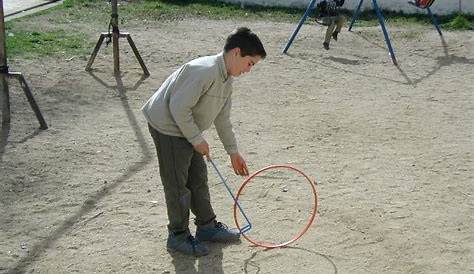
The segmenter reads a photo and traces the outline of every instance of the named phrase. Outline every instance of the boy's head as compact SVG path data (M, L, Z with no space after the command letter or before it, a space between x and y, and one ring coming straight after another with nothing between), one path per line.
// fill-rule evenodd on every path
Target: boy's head
M227 38L224 48L224 52L227 57L226 60L226 64L228 73L233 76L238 76L251 70L251 69L257 62L266 57L266 52L258 36L249 29L245 27L241 27L232 32Z

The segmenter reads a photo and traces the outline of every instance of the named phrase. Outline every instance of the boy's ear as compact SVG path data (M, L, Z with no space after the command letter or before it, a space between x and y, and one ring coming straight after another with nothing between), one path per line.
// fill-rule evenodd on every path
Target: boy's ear
M241 52L241 49L238 47L237 47L233 49L235 57L236 56L240 56Z

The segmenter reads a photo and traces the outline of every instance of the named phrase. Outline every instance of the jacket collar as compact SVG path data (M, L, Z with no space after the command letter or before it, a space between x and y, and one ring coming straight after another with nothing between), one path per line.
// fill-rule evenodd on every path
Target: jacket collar
M222 52L217 55L217 60L220 71L220 72L223 82L225 82L231 78L228 74L227 71L225 64L224 57L224 52Z

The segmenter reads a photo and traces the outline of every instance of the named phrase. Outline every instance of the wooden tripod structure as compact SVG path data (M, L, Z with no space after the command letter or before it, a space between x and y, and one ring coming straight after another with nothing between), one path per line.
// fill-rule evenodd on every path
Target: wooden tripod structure
M26 80L23 75L19 72L10 72L8 68L6 50L6 45L5 26L4 19L3 0L0 0L0 89L3 95L2 116L2 125L6 125L10 124L10 107L9 86L8 79L14 78L18 80L26 96L28 101L36 116L40 124L40 129L47 129L48 127L36 102Z
M117 0L111 0L112 11L111 18L109 25L109 31L105 33L101 33L98 41L86 66L85 70L90 71L93 63L102 44L105 38L107 38L106 45L111 39L113 46L114 72L115 76L120 73L119 43L119 38L126 38L136 57L139 63L143 70L144 74L148 76L150 74L139 53L129 33L120 33L118 26L118 15ZM112 33L110 33L110 27L112 27Z

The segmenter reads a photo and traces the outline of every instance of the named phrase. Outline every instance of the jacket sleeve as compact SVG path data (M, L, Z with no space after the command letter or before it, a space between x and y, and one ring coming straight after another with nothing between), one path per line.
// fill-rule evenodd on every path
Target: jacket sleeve
M236 141L232 126L230 119L231 104L231 95L229 95L225 104L222 109L219 113L214 122L215 127L219 137L224 146L224 148L229 155L233 154L238 152L237 142Z
M191 68L187 65L184 65L179 73L175 82L170 91L171 92L169 106L172 117L182 133L187 140L194 145L204 141L202 134L196 123L192 114L192 109L197 103L202 95L203 91L206 90L209 85L209 78L205 72Z

